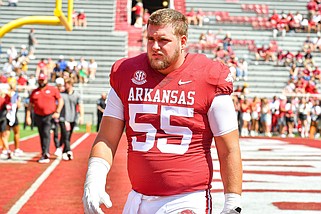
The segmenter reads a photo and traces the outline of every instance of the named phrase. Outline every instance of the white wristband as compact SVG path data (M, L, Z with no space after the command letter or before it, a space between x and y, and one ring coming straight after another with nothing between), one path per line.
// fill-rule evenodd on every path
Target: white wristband
M105 160L101 158L95 157L91 157L89 160L88 164L88 168L86 178L85 186L90 183L93 182L99 182L105 186L106 182L106 178L108 173L110 169L110 164Z
M238 207L241 207L241 195L233 193L226 193L225 195L225 199L224 210L236 209L234 208Z

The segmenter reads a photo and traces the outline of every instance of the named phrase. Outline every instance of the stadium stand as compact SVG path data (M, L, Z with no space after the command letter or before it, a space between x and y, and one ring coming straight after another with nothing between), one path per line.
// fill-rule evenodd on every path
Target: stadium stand
M307 36L316 37L316 32L309 33L304 32L288 34L284 37L273 38L272 30L268 28L260 28L254 29L251 22L245 20L260 19L267 19L275 9L278 13L285 12L293 12L300 11L302 15L306 15L307 11L306 7L307 1L303 0L286 1L270 0L264 2L265 7L268 8L268 13L259 13L255 11L255 5L261 5L263 1L257 1L253 0L229 2L222 0L211 1L201 0L186 0L186 12L193 8L201 8L207 15L207 20L202 27L191 25L189 33L189 40L192 45L198 43L199 35L210 30L214 32L222 32L216 37L221 40L228 31L234 40L253 40L258 48L263 45L267 45L274 40L277 44L279 49L284 50L289 50L294 53L301 49L303 43ZM272 98L272 96L281 94L289 78L289 68L274 65L276 63L260 61L256 62L254 53L246 47L241 45L233 47L237 57L246 59L249 64L249 68L247 84L249 85L250 97L258 96ZM316 64L320 65L321 54L315 52L313 54ZM219 13L221 19L224 15L232 18L225 18L226 22L216 18ZM235 82L235 87L246 83L244 81ZM245 9L243 5L252 5L252 9ZM213 53L205 52L209 57L213 57ZM240 17L244 19L240 21Z
M85 85L76 84L75 88L81 92L83 96L85 108L89 122L94 122L96 115L96 101L100 96L101 92L108 90L109 84L108 73L113 62L117 59L124 57L128 55L127 32L118 31L114 31L115 24L116 0L105 1L93 0L89 1L74 1L74 7L75 11L85 10L88 24L87 28L76 28L71 32L67 32L63 26L57 26L27 25L9 32L1 39L3 52L13 45L18 49L23 45L28 45L28 35L30 28L35 28L36 37L39 43L36 47L36 59L31 60L29 66L28 75L35 73L37 63L42 58L51 58L56 62L61 54L63 55L66 61L73 56L77 62L81 57L85 57L88 62L91 57L96 60L98 67L95 80L92 80ZM53 15L53 11L55 6L55 1L49 0L38 1L30 0L20 1L18 7L14 7L0 6L0 27L15 19L22 17L36 15ZM0 60L0 68L1 70L7 58L3 57ZM62 9L66 12L67 3Z

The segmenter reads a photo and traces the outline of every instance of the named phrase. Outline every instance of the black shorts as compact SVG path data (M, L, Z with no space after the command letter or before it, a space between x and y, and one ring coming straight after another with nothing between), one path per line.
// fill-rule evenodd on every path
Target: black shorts
M299 119L302 121L307 120L307 116L308 115L304 114L299 113Z
M290 123L294 122L295 122L295 121L294 117L286 117L286 122L288 123L292 122Z
M2 119L1 121L0 119L0 132L4 132L6 129L7 124L7 120L6 119Z

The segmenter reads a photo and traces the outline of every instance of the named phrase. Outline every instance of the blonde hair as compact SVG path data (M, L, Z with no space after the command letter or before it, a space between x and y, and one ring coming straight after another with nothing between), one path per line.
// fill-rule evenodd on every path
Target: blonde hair
M152 13L148 20L147 27L150 25L162 26L163 25L170 25L173 27L174 31L174 35L179 36L184 36L182 35L188 36L188 25L187 18L181 13L173 9L172 9L164 8L166 9L161 9L156 11Z

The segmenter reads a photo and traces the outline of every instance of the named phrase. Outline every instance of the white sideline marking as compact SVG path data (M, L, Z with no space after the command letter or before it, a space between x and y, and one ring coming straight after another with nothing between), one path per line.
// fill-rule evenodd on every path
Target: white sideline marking
M41 185L49 176L54 170L57 167L61 160L61 158L56 158L52 163L38 178L31 186L19 199L11 208L8 212L8 214L14 214L18 213L23 206L27 203L30 198L37 190ZM84 135L80 137L76 142L71 145L71 149L73 149L77 147L83 140L89 136L89 133L85 133Z
M20 138L20 141L28 140L29 139L39 135L39 134L36 133L22 138ZM9 145L11 145L15 142L13 141L8 142Z

